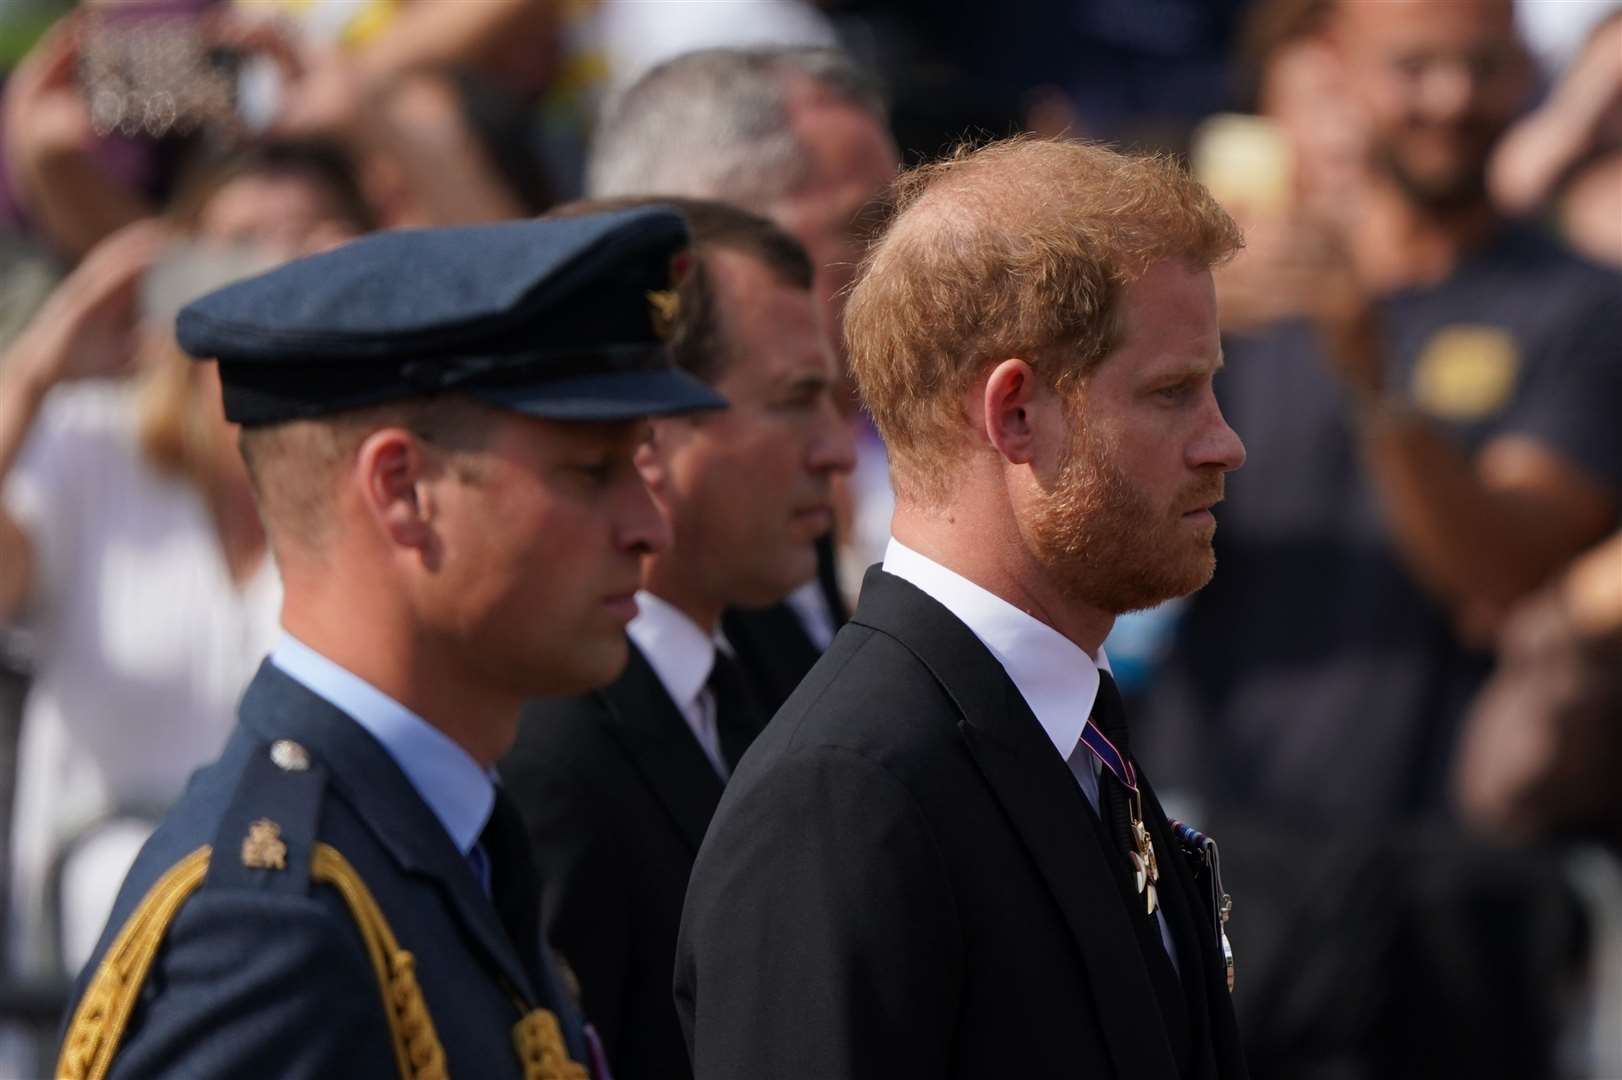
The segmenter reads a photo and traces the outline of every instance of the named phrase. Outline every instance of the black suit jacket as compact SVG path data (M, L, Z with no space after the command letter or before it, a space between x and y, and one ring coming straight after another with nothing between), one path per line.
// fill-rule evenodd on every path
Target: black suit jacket
M392 1077L398 1072L378 980L350 911L335 889L310 882L308 868L313 842L327 843L348 860L369 888L403 949L408 949L451 1076L522 1077L511 1029L521 1016L515 996L559 1015L572 1059L588 1062L582 1026L540 948L536 924L506 926L438 819L382 746L350 717L267 662L253 680L241 705L239 725L218 761L198 772L137 858L117 899L109 925L77 987L76 1001L118 931L157 879L200 845L213 844L208 879L178 912L165 937L112 1066L112 1077ZM276 821L286 847L285 868L248 870L239 855L251 821ZM271 763L269 747L283 738L300 743L308 753L310 768L289 772ZM495 875L529 869L496 866Z
M524 816L543 883L542 919L545 937L570 965L579 981L584 1005L603 1041L616 1080L678 1080L691 1075L671 996L671 977L682 901L693 861L724 787L721 779L643 654L633 644L627 671L609 688L576 697L535 701L526 707L516 744L500 766L504 785Z
M768 716L777 711L822 654L795 609L785 601L760 609L730 609L723 615L722 628L748 678L757 701ZM817 589L836 629L850 618L837 578L835 551L831 532L817 540Z
M784 602L762 609L731 609L724 613L721 627L737 658L764 715L770 716L783 704L821 655L796 611Z
M1107 837L1070 773L999 663L947 609L900 578L870 571L856 615L754 745L727 789L694 868L678 943L676 1001L699 1080L988 1077L1176 1080L1179 1074L1128 907L1137 901L1106 853ZM1151 792L1145 804L1163 872L1161 894L1178 951L1193 1037L1192 1077L1244 1077L1235 1024L1205 908Z

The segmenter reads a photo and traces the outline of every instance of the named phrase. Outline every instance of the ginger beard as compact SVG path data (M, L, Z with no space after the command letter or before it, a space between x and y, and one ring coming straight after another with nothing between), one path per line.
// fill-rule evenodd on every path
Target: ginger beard
M1031 510L1027 528L1037 557L1070 599L1116 615L1148 608L1195 591L1211 581L1215 568L1214 525L1193 523L1182 516L1189 510L1221 500L1225 478L1219 473L1190 482L1167 507L1156 507L1148 494L1131 480L1118 459L1119 450L1097 436L1084 423L1051 488L1044 492Z

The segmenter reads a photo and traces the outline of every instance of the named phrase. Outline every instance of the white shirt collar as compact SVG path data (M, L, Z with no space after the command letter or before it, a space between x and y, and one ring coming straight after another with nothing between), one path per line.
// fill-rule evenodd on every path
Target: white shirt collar
M692 707L705 687L714 664L717 641L682 611L660 597L644 590L635 594L639 613L628 625L627 633L647 659L661 683L679 708L686 712Z
M915 585L942 605L967 626L1001 664L1063 759L1069 760L1077 745L1099 689L1099 670L1109 670L1108 660L1101 646L1096 660L1058 631L960 575L892 538L886 549L882 569Z
M279 669L350 716L381 743L446 830L460 852L466 856L476 844L493 808L495 797L493 778L461 746L433 725L369 683L319 653L284 631L269 659Z

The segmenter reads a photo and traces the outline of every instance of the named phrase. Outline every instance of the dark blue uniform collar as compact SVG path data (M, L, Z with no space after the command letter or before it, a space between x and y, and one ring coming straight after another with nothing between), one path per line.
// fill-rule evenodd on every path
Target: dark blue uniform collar
M469 867L434 814L381 744L352 718L266 661L248 686L240 711L243 726L266 743L285 738L298 742L329 769L328 785L347 801L403 870L435 879L444 890L456 914L501 973L532 1004L536 1004L534 970L542 958L521 957ZM550 1008L563 1003L545 1002Z

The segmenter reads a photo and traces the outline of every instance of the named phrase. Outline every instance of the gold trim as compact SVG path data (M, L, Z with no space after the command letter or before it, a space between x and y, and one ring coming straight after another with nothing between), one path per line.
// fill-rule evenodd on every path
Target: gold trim
M183 903L200 887L206 876L212 849L205 845L193 851L163 875L142 900L99 965L70 1023L57 1066L58 1080L104 1080L118 1048L136 1000L166 931ZM414 954L401 948L372 893L350 863L331 845L316 844L311 858L311 880L332 886L342 896L361 933L377 979L402 1080L448 1080L445 1056L415 973ZM524 1016L513 1029L514 1042L527 1080L589 1080L587 1069L569 1059L555 1015L537 1008Z
M167 928L182 903L200 886L206 875L211 848L206 845L195 850L168 870L145 896L104 957L70 1023L56 1070L60 1080L102 1080L107 1074L140 991Z

